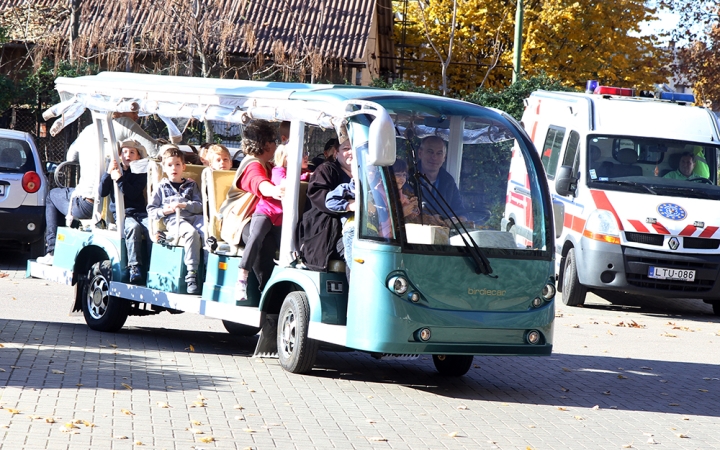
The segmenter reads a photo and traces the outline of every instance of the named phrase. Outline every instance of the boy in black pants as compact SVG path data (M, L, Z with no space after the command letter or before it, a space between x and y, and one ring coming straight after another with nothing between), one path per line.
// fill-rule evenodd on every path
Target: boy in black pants
M142 240L144 236L148 247L150 242L148 230L148 215L146 209L146 201L144 195L147 183L147 177L146 173L136 174L130 171L130 162L144 158L145 150L140 144L134 141L125 141L121 143L120 157L122 168L121 172L115 159L111 160L107 172L102 176L99 189L101 198L110 195L111 199L110 209L115 217L115 205L113 181L117 182L119 190L123 193L125 211L124 234L126 245L131 284L140 284L143 280L143 274L141 262Z

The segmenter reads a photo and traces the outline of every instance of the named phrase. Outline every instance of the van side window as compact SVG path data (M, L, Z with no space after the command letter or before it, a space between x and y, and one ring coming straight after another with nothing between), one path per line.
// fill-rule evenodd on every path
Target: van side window
M550 126L542 149L541 160L547 174L548 179L553 180L556 172L558 159L565 133L565 129L557 127Z
M568 139L563 158L561 166L571 166L573 174L577 173L579 165L579 152L580 134L574 131L571 131Z

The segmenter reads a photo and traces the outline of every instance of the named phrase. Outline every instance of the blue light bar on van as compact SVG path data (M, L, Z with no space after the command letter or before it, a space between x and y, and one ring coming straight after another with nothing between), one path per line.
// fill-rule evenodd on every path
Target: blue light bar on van
M661 92L660 95L660 99L665 100L676 102L681 102L694 103L695 101L693 94L676 93L668 92Z

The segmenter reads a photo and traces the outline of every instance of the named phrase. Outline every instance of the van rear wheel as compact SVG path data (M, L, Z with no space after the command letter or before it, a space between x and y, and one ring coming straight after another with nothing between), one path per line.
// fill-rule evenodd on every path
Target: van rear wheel
M574 248L571 248L566 257L563 275L563 279L562 300L565 305L570 306L583 306L587 292L587 288L580 284L577 273L577 266Z
M308 373L312 368L316 358L319 345L318 341L308 338L308 332L310 312L309 302L305 293L300 291L296 291L287 294L280 311L277 332L277 345L279 362L284 369L292 373Z
M131 305L130 301L109 295L109 283L112 278L111 262L107 260L94 264L90 270L83 289L81 306L86 323L93 330L105 332L115 332L121 329L127 319Z
M474 356L470 355L432 355L433 362L440 375L457 377L465 375L469 370L471 368Z

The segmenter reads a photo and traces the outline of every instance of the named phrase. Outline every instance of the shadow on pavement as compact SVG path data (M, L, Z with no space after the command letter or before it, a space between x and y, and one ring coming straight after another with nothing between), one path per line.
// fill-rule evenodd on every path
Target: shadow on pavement
M712 305L705 303L701 300L693 299L677 299L644 296L612 291L592 292L597 296L594 302L593 296L589 296L584 306L587 309L596 309L639 313L644 315L653 316L682 317L689 320L699 320L720 323L720 316L714 315Z
M0 320L0 370L0 386L14 386L24 388L63 389L122 389L122 383L130 384L135 389L141 389L165 391L199 389L229 382L228 378L221 374L210 375L198 370L185 356L191 352L203 355L222 355L246 357L252 356L258 337L243 338L221 333L160 329L124 328L117 333L102 333L89 330L85 324Z
M438 375L428 355L415 360L377 360L366 353L321 351L310 378L399 385L451 399L488 401L511 404L534 404L568 408L593 408L660 412L674 414L720 416L720 372L716 365L708 364L565 354L554 354L548 357L475 357L474 364L465 377L449 378ZM131 384L133 388L159 391L194 390L228 384L234 381L222 373L198 369L190 355L219 355L250 358L258 337L243 338L220 333L130 327L114 334L89 331L84 324L0 320L0 369L0 386L45 389L122 389L122 383ZM283 370L277 363L267 366L272 370Z

